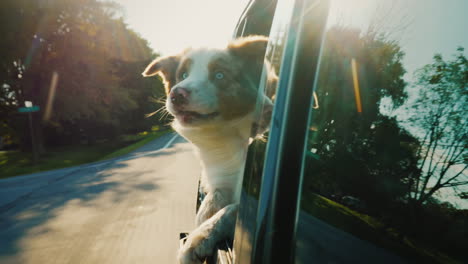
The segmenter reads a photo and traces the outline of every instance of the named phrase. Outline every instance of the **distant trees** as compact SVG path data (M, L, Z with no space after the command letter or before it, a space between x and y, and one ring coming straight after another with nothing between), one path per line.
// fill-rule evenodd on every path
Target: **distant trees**
M147 129L154 120L145 119L145 114L152 112L158 107L150 98L163 96L162 84L156 80L144 80L140 74L145 65L155 56L145 40L129 28L116 14L120 9L115 3L92 0L52 0L48 1L4 0L0 5L0 32L2 39L0 46L2 53L0 60L0 116L4 127L11 128L0 130L6 133L19 135L23 143L27 142L26 131L22 117L16 113L18 106L24 106L24 101L32 101L34 105L41 105L41 112L34 115L35 130L41 141L49 144L66 143L77 143L80 138L95 139L112 137L124 132ZM52 77L55 72L59 78L50 118L43 116L50 90Z
M322 169L312 166L307 171L311 176L309 185L323 195L353 195L366 201L370 208L381 210L405 196L406 192L404 182L406 176L416 169L416 156L412 144L417 144L417 140L407 131L399 125L396 119L383 115L380 111L381 105L385 98L392 103L385 107L397 107L403 104L407 97L403 76L405 72L401 61L404 54L397 43L388 40L373 32L363 34L359 31L351 28L335 27L327 31L318 86L316 91L320 107L313 112L309 149L319 156Z
M417 94L415 102L410 105L408 111L411 115L407 121L409 126L413 127L420 142L417 152L419 160L418 165L419 173L413 174L408 182L410 191L408 194L410 199L421 205L432 197L435 193L443 188L464 186L468 185L468 175L466 174L468 165L468 61L464 54L464 50L461 46L452 60L444 60L440 54L436 54L433 58L433 63L426 65L417 71L416 76L417 80L415 92Z

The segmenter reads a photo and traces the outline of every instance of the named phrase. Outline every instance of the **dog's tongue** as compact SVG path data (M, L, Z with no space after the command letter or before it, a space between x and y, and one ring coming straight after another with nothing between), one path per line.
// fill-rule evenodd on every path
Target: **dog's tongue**
M189 123L193 121L193 120L197 115L196 113L192 112L184 112L180 117L182 122L185 123Z
M184 114L181 116L182 122L186 123L190 123L193 119L193 115L189 114Z
M210 114L202 114L195 112L187 111L183 111L185 112L180 112L177 116L179 120L183 123L189 123L194 122L195 119L206 119L211 118L219 114L218 112L214 112Z

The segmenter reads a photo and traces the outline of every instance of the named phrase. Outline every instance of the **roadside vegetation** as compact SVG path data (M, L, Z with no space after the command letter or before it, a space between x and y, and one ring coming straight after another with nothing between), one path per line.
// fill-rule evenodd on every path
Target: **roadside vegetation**
M129 153L143 146L165 134L170 132L173 130L162 130L164 131L159 131L143 132L136 135L126 136L125 139L131 142L136 142L131 144L110 153L101 158L100 160L104 160L118 157Z
M420 263L438 263L457 264L462 262L452 258L436 249L435 249L421 241L417 241L411 238L403 236L401 232L387 225L376 218L352 209L344 205L308 191L303 198L303 209L310 214L333 226L351 234L358 238L371 242L376 245L389 250L394 253L404 258Z
M163 135L172 132L168 129L158 130L129 135L123 135L112 141L104 141L89 145L73 145L51 148L39 159L37 163L33 163L31 153L26 152L22 152L18 150L4 151L0 151L0 179L26 174L74 166L118 157L129 153L143 146L151 141L156 139Z

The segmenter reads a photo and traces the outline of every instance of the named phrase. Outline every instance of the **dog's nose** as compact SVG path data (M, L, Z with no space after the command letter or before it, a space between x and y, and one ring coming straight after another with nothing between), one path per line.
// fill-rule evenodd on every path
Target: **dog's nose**
M187 103L190 92L190 91L185 88L180 87L176 87L178 88L173 89L170 94L170 98L171 102L175 105L182 105Z

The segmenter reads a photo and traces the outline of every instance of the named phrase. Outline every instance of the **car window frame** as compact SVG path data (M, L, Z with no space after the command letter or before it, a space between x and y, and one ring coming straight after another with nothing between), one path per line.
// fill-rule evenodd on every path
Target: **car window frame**
M257 217L257 225L252 259L254 263L293 263L295 258L295 245L296 229L299 210L306 142L308 131L308 126L313 104L313 91L317 82L319 64L329 6L329 0L295 0L292 18L288 30L285 49L282 60L278 87L269 136L264 166Z

